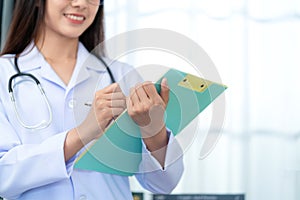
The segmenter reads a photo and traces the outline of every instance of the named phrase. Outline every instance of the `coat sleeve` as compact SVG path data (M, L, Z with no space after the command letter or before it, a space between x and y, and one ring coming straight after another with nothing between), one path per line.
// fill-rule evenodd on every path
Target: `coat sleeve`
M64 159L64 152L63 148L66 135L66 132L60 133L45 140L39 144L22 144L21 140L20 140L6 117L2 102L0 101L0 184L0 196L10 199L16 198L26 191L37 187L69 178L72 170L72 162L76 159L74 158L66 163Z
M166 167L162 168L158 161L155 159L147 149L145 144L143 142L142 160L139 169L140 172L135 175L140 184L146 189L153 193L166 194L171 193L172 191L177 185L182 175L184 170L183 159L183 151L171 132L168 129L169 139L168 146L166 152L165 162L165 166Z
M151 154L147 149L145 144L143 143L142 155L142 159L141 163L139 167L139 172L135 176L141 185L146 189L154 193L169 193L175 188L179 181L183 173L184 168L182 155L183 155L182 149L174 137L170 130L168 130L169 140L165 160L165 166L164 170L159 163ZM143 78L137 70L131 66L126 64L117 62L116 66L112 66L112 70L117 78L117 82L119 82L124 93L128 96L130 88L135 86L138 82L139 83L143 82Z

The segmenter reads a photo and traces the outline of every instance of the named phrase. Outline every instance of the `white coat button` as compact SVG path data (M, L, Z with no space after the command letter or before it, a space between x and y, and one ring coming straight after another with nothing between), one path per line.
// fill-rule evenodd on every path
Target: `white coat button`
M76 105L76 100L72 99L73 100L70 100L68 104L69 108L71 108L71 109L75 107Z
M79 198L79 200L87 200L87 196L85 195L81 195Z

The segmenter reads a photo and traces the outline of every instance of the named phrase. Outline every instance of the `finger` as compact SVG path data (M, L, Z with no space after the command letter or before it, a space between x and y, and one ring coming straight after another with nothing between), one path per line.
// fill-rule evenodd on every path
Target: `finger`
M133 106L138 103L140 102L140 100L137 94L136 95L136 91L135 88L131 88L130 91L130 98Z
M151 99L155 98L158 94L155 87L153 83L149 82L145 82L143 85L143 87L148 97Z
M121 92L116 92L118 93L113 93L105 94L103 95L103 99L108 100L119 100L124 99L126 98L124 94Z
M110 105L112 109L113 108L126 108L126 99L121 99L123 100L115 100L111 101Z
M97 109L112 108L124 108L125 110L126 106L126 99L122 99L120 100L111 100L113 101L106 100L102 100L95 102L95 106Z
M112 108L112 117L115 118L120 115L120 114L124 112L125 109L121 108Z
M102 89L104 93L109 94L109 93L120 92L121 91L120 87L118 83L114 83Z
M121 97L123 93L121 91L117 92L113 92L116 90L118 90L117 87L118 89L118 85L119 84L116 83L112 84L102 89L95 92L95 98L96 100L105 99L110 99L108 100L112 99L112 94L116 94L116 97L120 98L120 95Z
M98 108L111 107L115 107L113 106L119 107L121 105L123 107L125 107L125 100L126 98L123 93L109 94L102 94L96 93L94 101L95 106Z
M114 92L122 92L120 85L117 83L117 87L116 87Z
M127 97L126 100L126 104L128 112L132 110L133 105L132 101L130 97Z
M169 87L167 81L167 79L165 78L163 78L161 84L161 90L160 95L163 100L165 104L167 104L169 100Z
M144 89L143 85L141 84L140 84L135 87L136 93L140 101L141 102L148 101L149 99L149 98L145 90Z
M123 112L124 112L125 109L123 108L107 108L103 109L99 110L100 111L95 114L99 117L97 117L97 121L102 122L104 120L110 120L116 116L118 116Z

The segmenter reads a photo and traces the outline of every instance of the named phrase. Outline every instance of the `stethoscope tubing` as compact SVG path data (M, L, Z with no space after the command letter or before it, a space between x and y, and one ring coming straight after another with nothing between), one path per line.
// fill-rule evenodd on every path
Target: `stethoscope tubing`
M13 105L14 109L14 111L20 124L25 128L30 129L42 129L46 128L51 124L53 117L51 106L43 88L38 79L33 75L28 73L24 73L20 71L18 64L18 56L15 56L14 61L14 66L17 72L17 73L10 77L9 81L8 82L8 88L10 99ZM15 99L12 84L13 86L13 80L18 77L22 77L20 76L26 76L28 77L35 82L47 106L48 114L49 112L48 121L44 120L43 119L40 123L33 125L26 125L22 119L18 111ZM106 62L100 57L98 57L98 58L103 64L107 70L108 73L111 79L112 83L116 82L113 75Z

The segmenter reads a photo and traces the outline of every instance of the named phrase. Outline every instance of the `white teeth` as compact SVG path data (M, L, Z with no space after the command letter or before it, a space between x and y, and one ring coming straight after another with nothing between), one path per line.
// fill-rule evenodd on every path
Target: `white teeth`
M82 16L66 15L67 17L73 20L79 21L83 21L84 19L84 17Z

